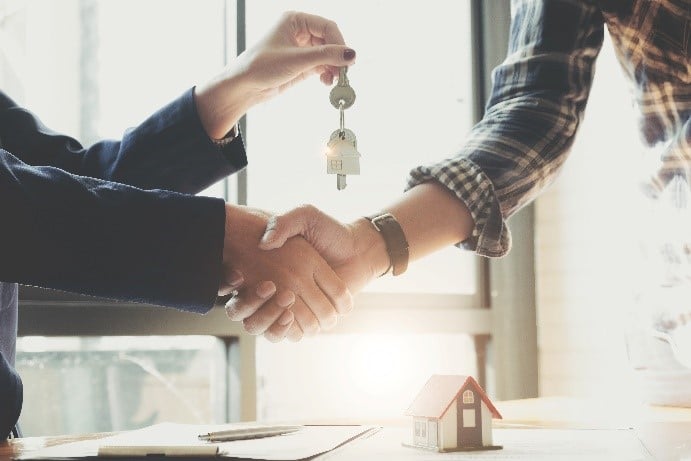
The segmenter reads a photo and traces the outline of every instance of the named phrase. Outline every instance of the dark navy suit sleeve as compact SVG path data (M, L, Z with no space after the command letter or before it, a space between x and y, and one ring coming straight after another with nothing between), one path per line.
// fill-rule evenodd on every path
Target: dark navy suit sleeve
M103 140L86 149L77 141L67 136L55 132L44 126L39 119L26 109L20 107L0 91L0 139L3 148L30 166L52 166L74 174L124 183L145 189L164 189L186 193L196 193L224 177L246 166L247 162L241 137L221 149L213 144L204 131L194 104L193 88L179 98L158 111L138 126L126 131L121 140Z
M5 440L9 435L16 423L22 406L23 396L23 389L21 380L16 372L7 361L0 351L0 441Z
M212 307L218 287L224 235L225 209L222 200L191 195L246 165L245 151L239 138L222 149L212 143L202 129L190 91L126 133L121 141L102 141L86 149L73 139L49 130L32 114L0 93L0 205L0 280L125 300L145 302L202 312Z

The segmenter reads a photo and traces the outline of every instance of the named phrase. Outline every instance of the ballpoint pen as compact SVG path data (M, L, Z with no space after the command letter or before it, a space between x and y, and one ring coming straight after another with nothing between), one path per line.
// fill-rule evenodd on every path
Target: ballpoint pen
M218 441L228 441L261 438L286 434L298 431L302 426L252 426L250 427L239 427L239 428L201 434L197 437L201 440L213 442Z

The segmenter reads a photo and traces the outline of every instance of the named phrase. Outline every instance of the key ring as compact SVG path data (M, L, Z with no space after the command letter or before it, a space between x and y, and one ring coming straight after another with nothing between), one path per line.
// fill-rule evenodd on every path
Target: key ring
M340 122L340 135L341 139L345 139L344 116L345 107L344 109L345 102L342 100L339 101Z

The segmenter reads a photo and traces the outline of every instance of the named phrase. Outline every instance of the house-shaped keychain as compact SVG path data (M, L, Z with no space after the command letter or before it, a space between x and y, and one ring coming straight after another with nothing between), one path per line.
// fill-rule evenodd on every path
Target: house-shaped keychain
M450 375L433 375L425 385L407 410L406 415L412 416L413 433L412 444L408 443L404 445L442 452L499 449L503 447L492 444L492 417L502 419L500 414L476 380L470 376Z

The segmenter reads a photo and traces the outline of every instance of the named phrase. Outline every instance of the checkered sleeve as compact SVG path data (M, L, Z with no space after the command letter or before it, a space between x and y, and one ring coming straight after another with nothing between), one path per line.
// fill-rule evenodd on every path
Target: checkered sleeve
M505 61L492 72L493 87L484 117L473 129L463 148L456 155L433 164L420 166L411 171L407 184L408 189L426 181L436 181L451 190L469 209L475 224L472 235L458 246L488 257L501 257L511 249L511 237L506 220L554 180L568 153L584 110L592 81L595 60L602 45L604 25L600 9L584 0L513 0L512 5L512 20L508 53Z

